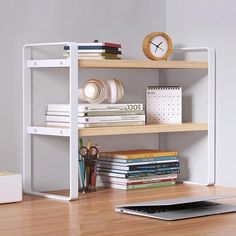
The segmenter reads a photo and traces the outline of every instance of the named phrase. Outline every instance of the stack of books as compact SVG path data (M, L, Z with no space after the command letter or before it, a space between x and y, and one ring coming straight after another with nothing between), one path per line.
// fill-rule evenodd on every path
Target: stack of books
M94 127L115 126L120 126L145 125L145 114L142 103L130 103L126 104L78 104L78 128ZM46 126L61 126L68 127L70 120L70 104L48 104L46 114Z
M177 152L173 151L164 151L148 149L143 149L141 150L131 150L108 152L104 152L100 153L98 165L97 169L97 173L100 179L102 185L107 187L126 190L167 186L175 185L177 177L177 175L180 171L179 162L177 158Z
M78 43L78 59L97 60L111 59L112 60L118 60L120 59L121 51L121 44L114 43L108 42L95 42L91 43ZM70 55L69 46L64 46L64 50L65 50L64 56L67 58L71 56Z

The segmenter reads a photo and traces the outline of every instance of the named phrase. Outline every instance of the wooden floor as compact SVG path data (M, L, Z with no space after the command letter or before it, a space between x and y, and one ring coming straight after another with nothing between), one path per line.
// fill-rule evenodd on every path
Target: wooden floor
M99 235L103 236L114 235L130 236L143 235L151 236L152 235L188 236L193 235L222 235L226 236L231 235L236 235L236 213L232 213L171 222L148 218L115 213L114 208L116 205L123 204L130 202L136 202L150 200L156 200L179 197L183 197L201 195L228 194L236 194L236 189L225 188L221 187L211 187L187 185L179 185L175 186L152 189L127 191L105 189L92 193L81 195L79 200L71 202L56 201L37 197L25 196L24 201L20 203L0 205L0 236L43 235L57 236L78 235ZM236 199L234 201L236 205Z

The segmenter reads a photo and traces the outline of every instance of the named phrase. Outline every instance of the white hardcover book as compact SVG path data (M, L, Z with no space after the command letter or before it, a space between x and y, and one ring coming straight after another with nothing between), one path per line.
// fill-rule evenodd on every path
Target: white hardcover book
M172 180L177 179L177 174L172 174L168 175L161 175L157 177L151 177L141 178L143 177L138 178L134 178L132 179L128 178L124 178L114 177L98 175L100 176L100 180L106 182L121 183L126 184L130 184L138 182L148 182L146 181L152 182L156 181L167 180L171 179Z
M83 60L119 60L122 58L118 57L115 53L114 55L116 56L108 56L110 55L102 56L86 56L79 54L78 55L78 59ZM70 54L68 53L64 53L63 56L67 58L71 57L70 56Z
M148 124L163 123L172 123L178 124L182 123L182 88L178 86L148 86L146 92L146 106L147 122Z
M106 56L94 57L84 57L78 56L78 59L81 60L121 60L121 58L119 57L110 57Z
M140 121L145 121L145 115L126 115L124 116L103 116L85 117L77 117L78 123L94 123L113 122L121 122ZM51 116L47 115L46 117L46 121L53 122L70 122L70 117L68 116Z
M85 103L87 104L78 104L78 112L98 111L132 111L143 110L143 104L141 103L136 103L110 104L100 103L102 104L91 104ZM56 111L69 112L70 110L70 104L48 104L47 107L47 111Z
M100 176L106 176L115 177L122 178L126 178L126 174L115 173L113 172L101 171L97 171L99 177Z
M126 111L96 111L82 112L78 112L78 116L81 117L101 116L107 116L128 115L143 115L146 113L142 110L132 111L128 111L128 110ZM70 115L69 111L52 111L48 111L47 110L46 115L51 116L68 116Z
M145 122L143 121L133 121L131 122L120 122L106 123L108 122L102 123L78 123L78 128L84 128L101 127L108 127L125 126L132 126L145 125ZM46 122L47 127L48 126L59 127L69 127L69 123L67 122Z
M84 46L104 46L117 48L121 48L121 44L120 43L106 42L80 42L76 44L79 46L77 47ZM70 46L65 46L65 49L68 49L66 48Z

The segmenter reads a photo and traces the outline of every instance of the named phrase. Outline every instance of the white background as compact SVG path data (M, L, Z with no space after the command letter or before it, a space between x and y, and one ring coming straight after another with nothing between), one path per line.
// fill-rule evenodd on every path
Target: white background
M236 127L235 123L236 119L236 108L235 104L236 98L236 91L235 93L236 82L235 78L236 74L236 58L235 60L236 50L235 44L236 36L236 16L235 12L236 2L232 0L223 1L217 0L194 1L184 0L174 0L176 1L166 0L166 21L167 31L174 40L176 46L210 46L216 48L216 136L216 156L217 160L216 165L216 177L217 185L232 186L236 186L235 156L235 137Z

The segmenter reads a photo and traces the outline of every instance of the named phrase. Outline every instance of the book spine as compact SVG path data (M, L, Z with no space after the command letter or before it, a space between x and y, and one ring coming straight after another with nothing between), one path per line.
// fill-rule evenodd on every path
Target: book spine
M125 174L114 173L110 172L97 170L98 175L112 177L123 178L123 179L127 178L127 175Z
M175 181L168 181L166 182L155 183L147 184L131 185L118 184L106 182L102 183L103 185L111 188L127 190L139 189L146 188L153 188L158 187L171 186L175 185Z
M157 169L150 169L134 170L126 170L111 168L103 167L99 167L98 165L97 169L99 170L103 170L117 173L130 174L135 174L144 173L142 174L146 173L150 173L155 174L156 172L158 173L162 171L166 171L180 169L177 167L159 168Z
M127 190L139 189L144 188L150 188L159 187L170 186L175 185L175 181L169 181L167 182L153 183L147 184L131 185L127 186Z
M167 182L174 181L177 179L175 178L161 178L163 179L159 178L161 179L153 180L140 181L132 182L128 182L127 185L129 186L143 184L151 184L158 183Z
M177 152L161 152L145 153L140 153L124 155L111 153L107 152L108 153L101 153L100 156L103 157L108 157L112 158L110 157L117 158L149 158L160 157L173 156L177 156Z
M174 159L158 160L156 161L139 162L129 163L115 162L107 161L103 159L99 158L99 162L102 167L102 165L111 166L135 166L152 165L161 163L165 163L178 162L178 160L176 158Z
M112 163L106 162L99 160L98 165L98 167L110 168L113 169L134 170L151 169L165 168L172 167L179 167L179 163L178 160L172 161L174 160L166 161L157 161L154 163L138 163L138 165L133 165L121 163Z
M78 107L78 112L89 112L104 111L106 112L111 111L109 112L116 111L142 111L143 109L143 104L139 103L130 103L128 104L95 104L97 105L91 104L79 104ZM47 109L47 111L55 111L66 112L70 112L70 108L69 104L48 104Z
M82 52L89 53L89 52L96 53L104 53L117 54L121 54L121 51L114 49L78 49L78 53L84 53Z
M116 122L108 123L110 122L102 123L78 123L78 128L83 128L100 127L108 127L125 126L132 126L143 125L146 123L143 121L132 121L130 122ZM69 127L70 125L70 123L66 122L51 122L47 121L46 124L47 126L62 127Z
M136 170L157 170L161 168L166 168L179 167L179 163L178 161L176 162L165 163L153 164L144 165L136 166L129 166L129 170L131 171Z
M81 60L121 60L121 58L119 57L86 57L78 56L78 59Z
M77 119L78 123L86 123L84 124L94 123L113 122L121 122L140 121L145 121L145 115L128 115L124 116L103 116L85 117L78 117ZM69 116L54 116L46 115L46 121L57 122L69 122L70 118Z
M155 177L144 177L129 179L131 178L125 178L113 177L101 175L97 175L101 177L100 178L101 182L108 182L124 184L130 185L134 184L138 184L141 183L141 184L154 182L169 181L173 181L177 179L177 174L171 174L169 175L163 175Z
M172 156L160 157L148 158L126 159L113 158L105 157L101 157L101 155L99 160L108 162L113 163L117 163L129 165L138 165L140 162L140 164L157 163L160 161L173 161L177 159L177 156Z
M99 42L97 43L78 43L78 49L82 47L102 47L106 46L104 47L115 48L121 48L121 44L107 42L103 42L99 43ZM70 48L67 44L65 47L64 45L64 50L69 50Z
M131 173L125 174L125 177L128 178L135 178L140 177L155 176L163 175L172 174L179 174L180 172L180 170L178 169L173 169L171 170L165 170L153 172L147 172Z
M147 158L131 159L127 159L127 162L131 164L136 164L136 162L142 162L153 163L151 162L155 163L156 161L160 161L175 160L177 159L177 156L176 155L170 156L166 155L168 156L152 157Z
M96 49L103 49L107 50L118 51L118 48L107 46L78 46L78 50L88 50L93 49L91 50Z
M117 116L134 115L143 115L145 114L144 111L111 111L99 111L95 112L78 112L78 116L81 117L85 117L102 116ZM47 110L46 115L51 116L70 116L69 111L61 111L63 112L55 111L48 111Z

